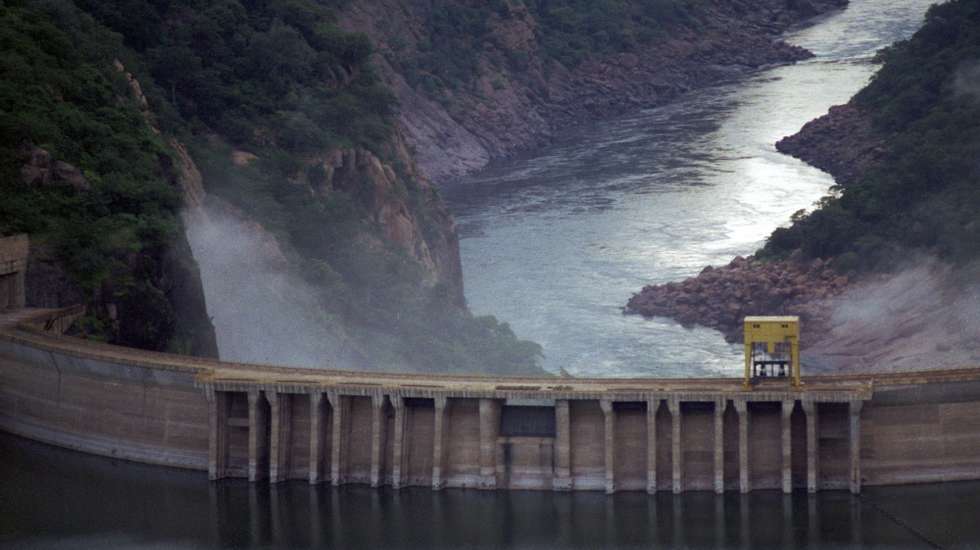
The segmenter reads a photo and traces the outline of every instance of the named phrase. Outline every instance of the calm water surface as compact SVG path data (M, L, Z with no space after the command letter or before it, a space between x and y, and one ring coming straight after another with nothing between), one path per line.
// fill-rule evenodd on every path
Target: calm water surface
M456 548L647 548L668 546L682 548L980 548L980 526L975 517L980 505L980 483L962 483L891 489L868 489L859 500L842 491L811 496L801 493L788 497L776 492L718 497L706 492L678 496L623 493L608 497L601 493L495 492L413 489L398 492L357 487L334 488L293 482L273 486L240 482L207 483L206 475L120 462L66 451L0 434L0 548L204 548L211 547Z
M619 313L629 297L644 285L675 280L696 274L704 266L725 264L735 255L753 253L764 237L799 209L811 207L834 184L831 176L775 151L774 142L848 99L868 81L876 67L869 60L878 49L915 32L930 0L852 0L850 7L806 29L788 35L786 40L814 51L816 58L801 63L762 71L741 80L690 95L666 107L576 130L558 143L534 155L501 164L443 191L461 227L461 246L467 299L474 312L493 314L512 325L518 335L543 344L546 368L555 372L560 367L579 376L668 376L737 374L741 353L712 329L685 329L666 319L647 320Z

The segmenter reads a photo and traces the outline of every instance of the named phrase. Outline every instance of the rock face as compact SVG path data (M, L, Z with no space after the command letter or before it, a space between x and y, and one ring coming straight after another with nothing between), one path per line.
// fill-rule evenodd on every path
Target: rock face
M702 4L698 31L682 27L637 52L593 56L571 69L549 59L541 42L541 32L535 16L522 2L508 2L508 15L491 14L487 23L493 40L484 41L479 54L477 75L472 83L444 93L412 87L399 69L399 60L412 56L429 41L425 24L431 5L393 0L365 0L346 4L340 22L346 29L366 33L378 49L374 61L401 104L400 116L409 144L415 148L420 169L438 183L484 166L489 160L546 143L563 127L637 108L663 104L683 92L720 81L753 67L802 59L810 55L806 51L776 40L780 32L807 17L845 5L847 0L821 0L800 2L727 0Z
M376 306L369 301L385 294L385 289L369 286L373 283L342 272L348 256L317 256L318 250L306 248L288 232L272 232L246 203L233 203L233 196L202 193L202 202L185 211L188 234L205 276L204 285L217 328L222 359L321 368L326 364L345 369L376 370L388 365L377 352L378 341L371 341L359 312ZM351 253L402 260L402 255L415 262L419 270L409 269L412 278L400 281L411 285L418 296L426 296L431 289L451 313L464 306L455 225L430 184L416 173L405 144L396 136L384 152L375 153L362 148L338 148L310 158L298 177L281 184L299 186L312 202L339 193L361 223L345 220ZM386 338L402 338L398 323L388 323ZM411 363L404 368L421 369L424 365ZM189 178L191 192L197 178Z
M80 170L71 164L60 160L55 160L49 152L41 147L26 144L20 148L20 159L23 163L20 172L21 182L26 185L35 186L65 186L70 187L77 191L82 192L90 190L90 185Z
M360 201L375 223L381 228L383 237L390 243L398 247L423 267L430 285L440 284L445 286L453 302L462 308L464 303L462 273L455 222L428 179L420 173L402 135L396 132L386 152L392 160L386 163L373 153L365 149L356 148L332 150L315 162L322 168L323 179L314 184L314 192L325 195L335 191L343 191ZM421 197L421 203L413 203L401 185L417 186L414 194ZM398 165L401 172L396 172L393 165Z
M675 283L645 287L629 300L624 312L652 316L670 317L685 325L697 324L714 328L722 332L728 342L742 341L742 319L748 315L800 315L802 325L801 341L804 346L814 341L825 330L829 313L827 303L848 288L848 278L837 274L820 260L806 263L791 260L766 263L752 258L737 257L726 266L717 268L707 267L697 276Z
M164 253L162 277L167 298L175 312L175 331L186 353L218 358L218 350L215 328L208 313L199 265L194 256L183 229ZM181 190L185 208L192 208L202 204L205 196L200 173L183 144L172 137L169 141L173 155L160 157L161 168L174 186ZM187 219L182 215L182 228L186 230Z
M784 137L775 144L776 150L802 160L833 175L839 185L846 185L852 182L880 159L885 152L886 137L872 127L870 114L852 104L831 107L827 114L809 122L795 135Z
M199 265L195 259L186 235L186 218L182 217L182 228L168 248L160 252L162 257L152 263L158 266L158 282L173 313L173 334L169 347L174 351L195 355L218 358L218 349L215 329L208 312ZM185 207L193 208L202 204L205 196L201 174L187 150L186 146L171 136L167 141L172 155L160 155L158 159L161 170L172 186L180 190ZM147 124L154 133L160 134L140 83L119 61L114 60L114 68L123 75L128 86L130 98L135 101ZM141 322L137 315L135 322Z

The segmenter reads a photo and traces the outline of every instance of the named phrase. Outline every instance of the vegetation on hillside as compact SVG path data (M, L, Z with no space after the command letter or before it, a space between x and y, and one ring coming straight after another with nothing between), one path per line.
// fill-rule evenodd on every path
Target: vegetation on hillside
M911 249L923 250L955 263L980 259L980 84L980 3L976 0L954 0L930 8L924 27L910 39L884 50L879 56L884 65L871 82L852 102L873 117L875 129L886 137L887 152L857 181L838 188L833 196L825 198L812 213L795 215L792 226L774 231L760 254L764 257L783 257L798 249L808 258L834 258L841 270L883 268L903 257Z
M573 68L591 56L636 51L648 45L674 25L694 22L697 3L683 0L646 0L635 2L620 0L525 0L524 4L537 23L536 38L545 61ZM500 45L491 21L511 18L519 2L500 0L481 2L462 2L440 0L433 3L426 19L425 33L416 53L407 55L399 49L389 61L399 67L411 85L428 93L458 89L472 84L479 74L479 63L487 42ZM489 62L509 65L519 73L526 68L527 52L509 51L504 48L506 54L499 59L489 56Z
M651 43L668 29L678 24L693 23L698 2L678 0L646 0L635 2L620 0L530 0L529 6L540 23L539 38L546 54L551 58L567 66L575 66L591 55L637 51L641 47Z
M337 146L362 146L374 149L386 141L391 131L394 98L374 75L367 61L373 47L365 36L343 32L335 24L331 3L308 0L211 1L179 0L173 2L78 0L77 5L123 36L127 45L140 55L158 86L151 93L155 112L168 113L168 105L181 115L170 119L171 130L187 124L196 131L212 130L234 144L256 149L278 149L292 153L307 153Z
M320 292L324 310L358 339L358 345L371 363L451 370L526 372L534 369L541 347L517 339L507 325L488 317L475 317L454 302L443 287L428 288L419 265L395 246L388 246L371 217L371 201L357 190L311 193L323 177L313 160L334 148L362 147L393 163L398 173L396 193L406 198L428 233L440 230L430 219L439 201L433 189L418 185L390 155L396 103L367 63L372 48L365 36L343 32L335 25L333 4L309 0L127 1L63 0L0 1L0 166L4 201L0 201L0 234L26 232L53 245L72 279L93 296L107 289L144 310L146 337L121 341L109 331L105 315L90 320L87 328L124 344L163 348L173 334L174 312L159 286L163 250L180 236L180 197L161 168L170 154L162 138L152 131L113 60L119 59L139 79L159 128L187 142L204 175L206 189L236 206L275 233L285 243L292 262ZM19 183L24 146L39 146L82 170L92 189L85 193L66 186L30 187ZM259 158L245 167L233 164L229 156L233 149L246 150Z
M0 197L0 234L30 233L37 244L51 247L74 282L91 295L109 293L107 301L138 303L146 323L129 331L125 343L158 349L171 339L177 321L160 282L164 266L157 263L178 233L180 197L162 172L160 158L169 154L163 142L148 128L135 101L127 100L127 83L111 63L121 48L118 38L67 5L46 2L44 10L32 4L0 3ZM24 184L20 172L26 150L33 146L44 148L53 159L71 163L80 170L91 189L80 190L68 185ZM95 335L107 338L113 336L107 326L101 326Z

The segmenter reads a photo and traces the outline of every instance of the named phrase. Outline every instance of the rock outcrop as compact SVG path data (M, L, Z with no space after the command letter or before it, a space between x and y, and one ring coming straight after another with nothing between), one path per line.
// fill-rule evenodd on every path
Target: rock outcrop
M43 148L25 143L19 150L22 165L20 171L21 182L25 185L34 186L62 186L69 187L79 192L85 192L92 188L80 169L71 164L60 160L53 159L51 154Z
M334 191L342 191L358 200L381 230L382 235L387 242L399 248L423 267L428 285L442 284L449 292L452 302L462 307L464 303L462 274L455 222L429 180L417 170L415 162L401 134L396 132L386 152L391 159L387 163L369 150L357 148L332 150L313 163L322 169L323 178L312 183L316 194L327 195ZM406 186L414 187L413 194L421 199L415 203L404 191Z
M339 20L345 29L367 33L376 47L375 64L401 103L400 119L423 172L438 182L481 168L491 159L547 143L563 127L640 108L662 104L689 90L721 81L750 68L808 58L806 50L778 41L779 33L809 16L844 6L847 0L820 0L788 3L781 0L710 2L699 7L699 29L677 27L638 52L593 55L571 69L549 58L541 41L540 23L522 2L508 2L507 17L492 13L486 23L493 39L480 44L477 74L472 83L444 92L411 86L399 63L429 43L425 21L431 6L394 0L370 0L348 3Z
M776 150L802 160L833 175L838 185L846 185L854 181L857 177L882 158L886 151L885 147L886 137L872 126L871 115L853 103L831 107L827 114L809 122L795 135L784 137L775 144Z
M680 282L645 287L629 300L624 312L652 316L670 317L685 325L699 325L712 327L723 333L728 342L742 341L742 319L748 315L800 315L802 323L802 344L811 343L826 330L829 312L828 301L848 289L849 278L839 275L821 260L802 262L793 260L765 262L752 258L737 257L728 265L716 268L708 266L699 275Z

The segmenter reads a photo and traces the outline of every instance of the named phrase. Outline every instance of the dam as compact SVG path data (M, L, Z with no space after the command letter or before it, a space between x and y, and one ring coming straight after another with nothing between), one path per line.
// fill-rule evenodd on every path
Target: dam
M844 489L858 494L863 486L980 479L980 369L803 377L800 388L776 382L747 389L735 378L639 379L531 378L369 373L238 364L113 346L60 335L84 309L76 307L56 310L9 308L0 316L0 429L27 438L75 450L137 462L206 471L210 479L237 478L275 483L295 479L318 483L403 487L509 489L673 492ZM0 245L7 256L27 248L6 238ZM6 266L23 265L5 256ZM17 271L4 275L16 281Z

